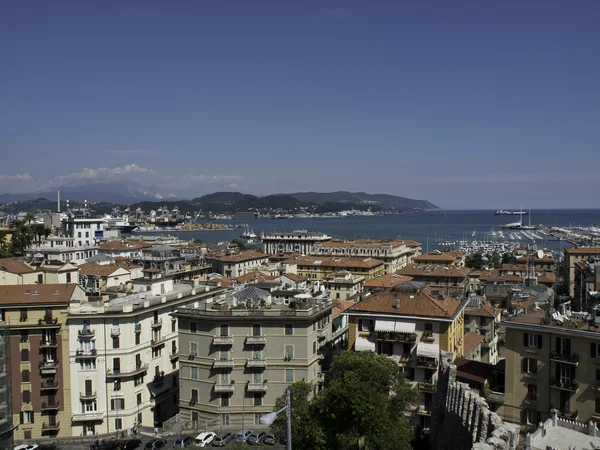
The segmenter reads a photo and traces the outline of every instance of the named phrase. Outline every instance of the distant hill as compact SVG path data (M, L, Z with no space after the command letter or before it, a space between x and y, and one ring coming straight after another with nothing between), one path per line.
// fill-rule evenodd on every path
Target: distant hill
M322 205L328 203L341 203L364 204L376 204L384 208L424 210L436 210L440 208L428 201L411 199L387 194L369 194L362 192L339 191L327 193L305 192L286 194L302 201Z
M215 192L215 193L204 195L200 197L193 199L192 202L198 204L226 203L230 203L249 200L254 200L260 198L253 195L240 193L241 192Z

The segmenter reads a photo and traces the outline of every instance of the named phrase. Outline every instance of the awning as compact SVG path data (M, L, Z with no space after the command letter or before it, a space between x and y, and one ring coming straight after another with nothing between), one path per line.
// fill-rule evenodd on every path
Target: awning
M359 336L356 340L355 345L355 351L375 351L375 343L370 341L367 339Z
M439 355L439 345L432 343L426 343L420 342L417 347L417 356L420 356L434 358L437 360Z
M375 322L375 326L374 330L377 332L395 332L395 320L394 320L377 319Z
M395 332L400 333L414 333L415 331L415 323L413 322L403 322L397 321L395 325Z

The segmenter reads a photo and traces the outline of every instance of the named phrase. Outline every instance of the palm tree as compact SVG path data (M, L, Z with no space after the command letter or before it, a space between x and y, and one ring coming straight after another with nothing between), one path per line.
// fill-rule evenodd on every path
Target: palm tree
M33 221L34 221L36 217L34 213L29 212L29 213L26 214L24 219L30 226Z

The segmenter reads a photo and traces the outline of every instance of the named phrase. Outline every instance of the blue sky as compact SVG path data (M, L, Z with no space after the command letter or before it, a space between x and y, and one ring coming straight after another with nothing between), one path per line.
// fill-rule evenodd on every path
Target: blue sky
M600 128L600 2L593 0L559 1L366 1L362 0L268 1L68 1L36 2L26 0L0 3L0 52L2 56L0 116L0 192L20 192L68 184L129 180L168 192L195 196L218 190L236 190L257 194L311 190L321 191L344 190L382 192L429 200L445 208L548 207L597 207Z

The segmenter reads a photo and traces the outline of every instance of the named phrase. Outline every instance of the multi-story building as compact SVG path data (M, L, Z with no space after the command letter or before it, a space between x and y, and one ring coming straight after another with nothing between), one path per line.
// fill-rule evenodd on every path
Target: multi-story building
M114 258L118 257L133 258L142 256L144 250L149 250L152 246L150 243L142 241L134 240L118 239L99 243L98 253L110 256Z
M421 393L419 403L415 408L407 412L413 424L428 428L432 403L437 381L440 351L450 352L456 357L463 357L464 311L467 301L459 301L445 295L440 291L434 290L413 282L407 282L396 286L390 290L369 296L347 309L344 314L349 315L349 348L358 351L372 351L392 358L402 366L406 377Z
M297 252L305 255L310 253L316 244L332 240L331 236L324 233L316 232L310 232L306 230L295 230L291 232L278 232L262 233L261 238L264 252L268 254L277 254L283 252Z
M399 270L397 273L404 276L410 276L415 281L420 282L432 287L442 289L448 294L459 297L465 296L470 289L469 278L469 269L465 268L451 267L436 265L412 265Z
M10 331L5 325L0 325L0 449L5 450L13 449L13 421L12 412L11 365L10 342Z
M324 357L321 347L331 339L331 313L334 305L327 295L304 295L289 302L280 302L272 299L269 293L250 285L232 295L217 297L209 301L180 308L172 314L179 320L180 375L180 415L194 427L207 423L214 425L242 425L243 421L246 429L257 423L260 416L273 410L276 401L291 383L301 380L316 384L323 380L320 364Z
M287 273L294 273L305 276L308 280L315 281L319 281L323 280L329 275L342 270L347 271L356 276L363 276L367 281L382 275L384 271L384 265L382 261L373 258L335 257L326 258L313 256L304 256L292 259L283 262Z
M66 216L62 221L61 236L69 238L73 238L73 245L79 249L79 253L76 260L84 260L98 253L98 245L101 239L103 239L106 225L106 220L101 217L92 217L89 209L85 208L80 210L69 210Z
M573 298L582 309L587 310L586 306L590 303L589 301L592 297L596 297L598 292L600 291L600 256L597 256L575 262L574 267L574 294Z
M420 265L432 265L462 267L464 266L464 260L465 256L463 252L457 251L444 252L438 251L417 255L412 260L413 264Z
M479 298L470 298L464 313L464 324L465 332L480 334L483 338L481 346L479 361L494 365L498 362L499 357L498 350L498 333L499 323L501 319L501 310L487 303Z
M38 243L30 246L26 248L25 253L30 260L54 262L68 262L78 264L84 263L86 259L96 254L98 249L93 245L76 245L76 238L72 237L58 236L49 236Z
M331 293L332 298L337 300L341 299L345 300L358 294L363 291L363 285L365 277L361 275L355 275L347 271L341 271L339 272L335 272L329 275L323 280L323 284Z
M178 411L178 369L177 320L169 314L186 303L199 301L214 294L203 286L195 286L191 283L173 283L171 278L150 271L143 280L135 280L135 294L102 301L87 301L71 302L68 318L70 333L70 355L66 360L70 361L71 387L70 408L74 414L69 418L73 436L99 434L134 428L141 425L151 427L173 416Z
M143 267L145 271L153 271L170 277L174 282L183 281L190 281L197 282L206 280L208 274L211 270L211 264L204 259L200 254L188 252L187 249L176 247L166 244L162 244L149 249L144 249L141 256L133 256L131 259L132 262Z
M534 426L547 419L551 410L556 409L560 417L587 423L591 420L595 422L600 421L600 328L596 318L590 319L586 313L571 313L565 307L561 313L536 309L505 318L501 325L506 327L506 336L504 352L506 359L506 377L504 402L498 413L508 421L520 423L525 426Z
M574 297L575 281L575 263L582 260L586 260L594 256L600 256L600 247L572 247L564 249L565 279L565 283L568 288L568 292L571 297Z
M403 241L399 240L365 239L349 241L334 240L316 243L310 252L312 256L333 257L348 257L365 258L370 257L383 261L384 265L384 273L390 274L408 265L411 261L418 253L418 248L413 245L409 246Z
M10 330L12 422L19 425L14 432L15 440L28 440L45 437L62 437L71 435L71 394L69 366L69 332L66 321L69 302L77 300L81 301L85 296L83 290L75 284L42 284L34 285L3 286L0 290L0 317L3 326Z
M268 265L268 256L262 252L258 252L244 251L246 252L233 253L211 254L206 255L206 262L212 265L212 271L219 273L226 277L232 278L236 278L251 272L257 271Z
M412 280L412 277L404 275L400 275L396 273L391 274L386 274L376 278L370 280L365 282L363 286L365 291L369 293L374 293L389 289L401 283L407 282Z

